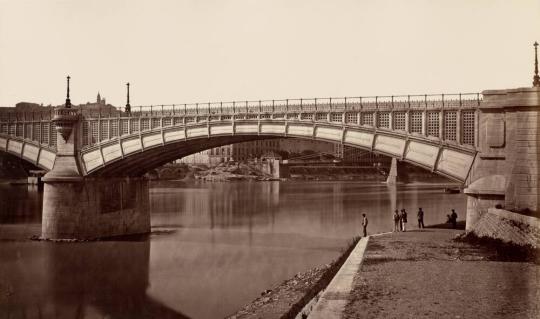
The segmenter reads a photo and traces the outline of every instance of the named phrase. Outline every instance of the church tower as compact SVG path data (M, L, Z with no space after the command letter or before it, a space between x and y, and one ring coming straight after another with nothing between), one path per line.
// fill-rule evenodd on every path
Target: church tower
M99 92L98 91L96 103L99 104L101 104L101 97Z

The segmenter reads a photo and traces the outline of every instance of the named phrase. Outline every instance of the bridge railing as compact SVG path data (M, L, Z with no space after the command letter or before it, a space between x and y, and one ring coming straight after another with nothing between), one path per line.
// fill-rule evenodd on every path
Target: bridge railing
M170 104L138 106L131 106L131 113L126 113L123 108L110 107L95 109L86 109L80 106L76 107L83 116L88 118L101 117L112 117L178 115L202 115L248 113L287 113L347 111L413 109L475 108L481 104L482 96L478 93L467 93L465 94L409 95L386 96L350 97L313 98L243 101L197 103L181 104ZM0 122L14 122L44 120L51 120L54 116L54 107L47 110L41 111L28 112L15 110L11 111L0 110Z
M477 133L475 112L481 101L482 95L474 93L470 94L413 95L331 98L312 98L196 103L141 106L132 106L130 114L121 109L110 107L95 109L75 108L82 116L84 120L80 123L83 134L84 145L90 145L122 135L174 125L183 125L197 122L238 119L236 120L293 119L302 121L329 122L390 130L433 137L474 146ZM40 143L55 146L55 135L51 121L54 115L54 108L41 112L10 112L0 111L0 134L34 140Z
M328 112L373 110L422 109L465 108L474 108L480 105L482 98L480 93L468 93L464 94L411 95L354 97L310 98L272 100L257 100L179 104L136 106L132 106L130 116L188 115L236 114L249 113L277 113ZM128 115L121 111L119 115Z

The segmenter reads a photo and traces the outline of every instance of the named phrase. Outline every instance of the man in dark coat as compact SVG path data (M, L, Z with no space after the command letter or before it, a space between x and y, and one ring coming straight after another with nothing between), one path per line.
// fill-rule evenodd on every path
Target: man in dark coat
M423 218L424 220L424 213L422 209L423 208L419 208L417 215L418 221L418 227L421 229L425 228Z

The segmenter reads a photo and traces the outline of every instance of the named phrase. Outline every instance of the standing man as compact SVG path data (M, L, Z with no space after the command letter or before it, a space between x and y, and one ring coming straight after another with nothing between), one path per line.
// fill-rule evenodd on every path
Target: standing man
M398 224L399 222L398 227L398 231L402 231L403 229L402 218L403 210L405 209L401 209L401 210L398 214L399 219Z
M394 232L399 232L400 230L400 216L398 210L396 209L393 215L394 227Z
M402 231L404 232L406 231L407 217L407 213L405 209L402 209L401 219L402 227Z
M418 220L418 225L419 229L421 229L425 228L423 219L424 217L424 213L422 209L423 208L419 208L419 210L417 214Z
M450 216L453 228L455 229L457 226L457 218L458 216L454 209L451 210L452 212Z
M362 213L363 219L362 223L363 229L363 236L366 237L367 237L367 230L368 220L365 213L363 215Z

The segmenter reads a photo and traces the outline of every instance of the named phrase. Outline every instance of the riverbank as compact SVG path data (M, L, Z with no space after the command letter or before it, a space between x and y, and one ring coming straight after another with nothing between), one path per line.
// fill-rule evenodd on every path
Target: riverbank
M266 318L264 319L279 318L287 319L297 318L297 316L307 304L311 302L331 281L347 259L358 242L359 238L354 238L338 259L329 264L324 265L320 267L313 268L305 272L298 273L294 277L284 281L271 289L263 291L260 297L254 300L232 315L227 317L227 319L245 319Z
M540 292L540 262L537 250L532 251L527 247L520 247L463 235L463 229L447 229L444 224L421 230L370 236L360 269L354 279L342 317L347 318L492 318L538 318L540 313L537 303ZM329 269L337 265L334 263L302 273L262 293L261 296L229 318L294 318L300 309L300 299L308 300L321 290L321 278L329 273ZM332 278L323 283L325 288Z
M344 318L517 318L538 318L540 314L538 303L540 295L540 267L538 263L516 259L510 261L493 247L471 243L467 240L453 240L462 230L433 228L370 237L361 268L354 280L348 303L344 312Z

